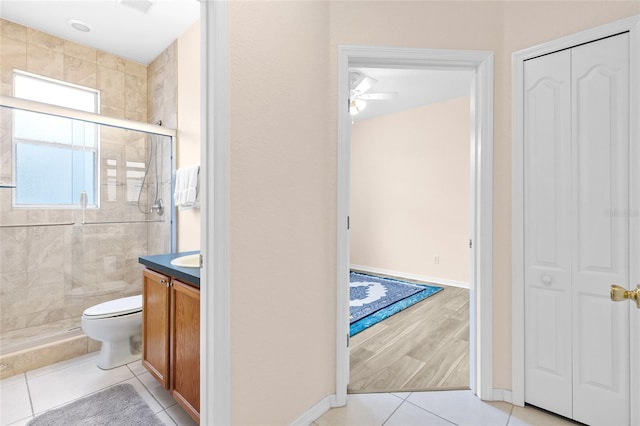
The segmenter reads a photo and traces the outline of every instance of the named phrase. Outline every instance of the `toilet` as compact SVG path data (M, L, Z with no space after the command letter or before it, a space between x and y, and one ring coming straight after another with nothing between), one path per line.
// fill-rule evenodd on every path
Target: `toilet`
M95 305L85 310L82 315L81 324L83 331L88 337L103 342L99 356L98 367L107 370L138 360L141 356L142 338L142 294L113 300Z

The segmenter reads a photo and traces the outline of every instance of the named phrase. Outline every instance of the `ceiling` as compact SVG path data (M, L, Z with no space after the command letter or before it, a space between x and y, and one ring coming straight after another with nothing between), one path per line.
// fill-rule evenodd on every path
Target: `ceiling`
M200 3L196 0L30 0L0 0L0 17L83 45L92 47L146 65L150 63L176 39L196 22L200 15ZM68 20L76 20L84 22L91 28L91 32L81 32L71 27ZM150 6L146 12L130 6Z
M391 99L383 100L368 100L365 109L356 115L351 116L354 122L360 121L417 107L444 101L470 94L471 89L472 71L460 70L391 69L387 68L350 68L350 71L356 71L378 80L366 93L389 92L396 92L397 96Z

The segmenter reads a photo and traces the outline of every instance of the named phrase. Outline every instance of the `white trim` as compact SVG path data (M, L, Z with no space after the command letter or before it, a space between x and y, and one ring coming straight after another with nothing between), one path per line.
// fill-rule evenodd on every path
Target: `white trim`
M493 401L501 401L506 402L511 404L513 403L513 399L512 393L510 390L504 389L494 389L493 392Z
M291 423L291 426L308 426L312 424L316 420L333 407L335 407L335 395L328 395L321 400L308 410Z
M172 137L175 141L176 135L176 130L132 120L110 117L90 112L24 99L14 97L10 96L0 95L0 106L28 111L62 117L114 127Z
M512 105L513 111L512 122L512 287L512 392L514 405L524 406L525 398L524 301L524 208L523 189L524 185L523 118L524 111L523 86L523 72L525 60L625 32L630 31L630 94L630 117L638 117L640 109L640 15L627 18L516 52L512 56ZM636 384L631 386L631 401L640 401L640 378L640 365L632 362L631 381L636 380ZM631 119L630 141L640 141L640 122ZM640 424L640 404L632 404L631 424ZM632 349L631 359L640 359L640 348Z
M230 313L229 242L229 179L229 159L228 82L227 69L227 2L204 0L201 4L201 69L202 95L201 131L202 193L201 208L202 216L201 239L201 250L203 257L203 267L201 271L201 367L200 425L227 425L231 423L230 402Z
M449 279L422 275L405 272L372 267L360 265L351 264L350 269L355 272L359 272L383 275L393 277L419 281L421 282L463 288L469 289L469 282L458 281Z
M493 216L493 52L473 51L397 48L357 46L338 46L338 106L337 235L337 318L336 347L336 400L339 405L346 405L346 395L349 376L349 350L346 345L348 332L349 235L347 228L347 217L349 213L350 122L347 106L349 93L348 72L349 66L369 66L395 68L415 68L464 69L475 71L471 93L472 110L471 193L472 217L470 231L474 246L471 252L471 266L470 313L476 326L470 330L470 383L473 392L483 399L491 399L493 395L492 318Z
M347 404L347 388L349 381L349 349L347 345L349 338L349 310L348 306L349 294L349 234L348 229L350 174L350 151L351 123L348 109L349 95L349 71L350 51L343 47L339 47L338 56L338 103L337 107L338 119L337 175L337 301L336 322L337 326L336 337L336 402L339 407Z
M640 116L640 16L636 16L635 21L630 29L630 107L629 112L631 117L637 118L632 120L629 134L630 140L630 158L636 165L640 165L640 120L636 119ZM640 400L640 348L640 330L632 328L631 333L636 332L636 339L631 339L630 356L631 361L630 377L631 383L630 399L631 403L630 424L640 426L640 404L636 403ZM636 260L640 259L640 219L637 215L635 220L631 220L630 234L637 236L630 248L630 287L640 284L640 263ZM640 212L640 167L630 167L630 177L635 186L630 188L630 210L635 213ZM630 303L631 324L640 324L640 311Z

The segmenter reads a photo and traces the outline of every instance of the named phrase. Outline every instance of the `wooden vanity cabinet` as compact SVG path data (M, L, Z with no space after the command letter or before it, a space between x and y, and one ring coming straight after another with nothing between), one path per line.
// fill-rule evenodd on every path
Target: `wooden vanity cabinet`
M199 289L168 276L146 268L143 272L143 345L142 362L145 368L171 393L173 397L195 421L199 423L200 395L200 295Z

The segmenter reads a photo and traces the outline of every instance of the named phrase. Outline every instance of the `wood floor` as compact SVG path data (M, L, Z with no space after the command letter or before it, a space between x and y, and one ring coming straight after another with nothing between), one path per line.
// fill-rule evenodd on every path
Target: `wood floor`
M359 333L351 338L349 393L392 392L406 392L424 390L469 389L469 290L444 286L442 291L390 317Z

